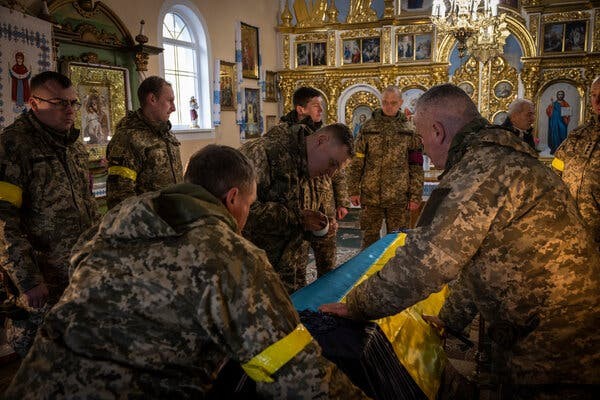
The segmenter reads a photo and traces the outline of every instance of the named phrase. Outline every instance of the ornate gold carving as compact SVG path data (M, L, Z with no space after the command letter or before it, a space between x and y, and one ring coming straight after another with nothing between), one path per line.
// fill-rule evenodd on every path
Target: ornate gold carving
M540 22L540 14L533 14L529 16L529 31L537 47L538 43L538 38Z
M478 85L479 81L479 63L475 59L471 57L456 71L452 78L452 83L459 86L468 93L474 102L478 104L479 89ZM469 93L468 86L464 87L464 83L469 84L472 88L472 93Z
M81 16L85 18L90 19L96 15L98 11L97 4L90 0L79 0L73 2L73 6Z
M537 92L540 85L540 61L536 60L525 60L523 64L523 68L521 72L521 79L524 85L524 97L532 100L534 96Z
M380 36L381 32L381 28L373 28L369 29L360 29L345 31L340 32L340 37L343 39L349 38L366 37Z
M323 42L327 40L327 38L328 34L319 32L320 33L311 33L296 35L295 40L297 42L304 42L308 41L317 42Z
M134 59L136 66L136 70L140 72L144 72L148 70L148 66L149 54L144 52L137 52L134 57Z
M282 39L283 59L283 65L285 69L287 69L291 68L290 63L290 35L288 34L284 34Z
M332 67L336 65L337 43L335 31L330 31L329 33L328 31L327 46L327 65Z
M590 18L590 11L571 11L569 12L564 12L553 14L547 14L542 16L542 23L559 22L569 21L574 20L586 20Z
M513 67L502 57L498 57L490 61L490 70L489 106L488 117L491 117L500 111L506 111L510 103L517 97L518 81L518 71ZM512 91L504 98L496 89L498 85L507 85L510 84Z
M281 24L282 27L291 27L291 22L293 19L293 17L289 8L289 5L287 0L285 2L284 10L282 11L281 18L282 23Z
M63 27L65 31L71 32L80 36L80 40L91 43L95 43L108 45L113 46L125 46L125 44L118 38L116 34L112 33L108 33L104 30L100 30L91 24L83 23L74 28L67 22Z
M600 10L596 9L595 14L594 25L593 46L594 47L590 50L596 52L600 51Z
M383 28L381 32L381 61L383 64L387 64L391 63L391 50L392 38L391 33L392 27L388 26Z
M333 0L330 4L327 13L328 23L333 24L338 23L338 16L339 12L335 5L335 1Z
M308 27L323 26L326 20L328 4L326 0L316 0L315 2L311 1L307 4L305 0L295 0L293 6L297 21L296 26L299 27Z
M397 26L395 32L397 34L411 34L428 33L433 32L433 25L429 24L424 24L420 25L411 25Z
M359 23L366 22L377 21L377 15L375 10L371 8L371 0L350 0L350 7L346 21L348 23Z
M385 19L394 18L395 16L395 10L394 6L395 0L384 0L384 11L383 18Z
M345 107L345 124L350 125L352 121L352 115L355 109L360 106L368 106L373 110L380 106L380 101L373 93L364 91L360 91L353 94L351 96L346 102Z
M575 81L576 82L580 82L584 81L585 76L584 72L585 68L581 67L579 68L570 68L548 69L543 69L541 74L542 76L541 81L545 83L553 81L562 79Z

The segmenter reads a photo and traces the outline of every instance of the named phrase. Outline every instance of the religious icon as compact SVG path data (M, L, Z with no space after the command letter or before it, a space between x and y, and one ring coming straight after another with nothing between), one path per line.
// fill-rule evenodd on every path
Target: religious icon
M82 130L84 143L91 145L106 145L111 138L111 133L108 113L106 112L107 103L106 99L101 94L107 95L108 91L101 87L92 87L84 97L84 106L82 110ZM86 93L84 88L81 93Z
M360 43L358 39L352 39L348 40L343 40L343 64L356 64L361 62L361 54Z
M242 23L241 24L241 39L242 73L243 77L246 78L259 79L259 69L258 65L259 51L258 28Z
M553 98L550 99L550 103L545 110L548 117L548 142L550 149L550 154L554 154L559 145L566 139L568 131L568 127L572 113L570 104L565 99L565 92L559 89L556 93L556 100Z
M15 104L14 107L14 112L18 113L23 112L26 108L25 104L29 100L30 94L29 80L31 76L31 67L27 68L24 64L24 55L21 51L15 54L15 63L11 68L9 65L9 72L12 82L12 99Z
M192 128L199 128L198 121L198 115L197 111L199 107L196 100L194 96L192 96L189 102L190 114L191 123L190 126Z
M380 62L380 38L367 38L362 40L362 63L375 63Z

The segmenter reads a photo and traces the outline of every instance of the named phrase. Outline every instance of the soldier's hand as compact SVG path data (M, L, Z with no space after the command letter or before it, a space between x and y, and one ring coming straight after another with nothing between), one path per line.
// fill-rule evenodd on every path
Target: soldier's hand
M45 284L46 283L41 283L28 291L24 293L27 299L29 306L35 308L40 308L44 306L47 300L49 292Z
M409 202L407 206L408 210L413 211L415 211L419 209L420 205L418 202L413 201L409 201Z
M329 220L329 232L333 232L337 231L338 227L338 223L335 217L331 217L333 218L328 218Z
M341 206L337 208L337 218L338 220L342 220L348 213L348 212L347 208Z
M350 196L350 198L352 205L356 206L360 206L361 204L360 200L360 196L358 195L352 195L354 196Z
M320 212L306 209L302 210L303 222L304 229L308 231L318 231L326 227L328 223L328 219L326 215Z
M341 317L350 318L350 314L347 305L344 303L327 303L329 304L324 304L319 307L319 311L330 314L336 315Z

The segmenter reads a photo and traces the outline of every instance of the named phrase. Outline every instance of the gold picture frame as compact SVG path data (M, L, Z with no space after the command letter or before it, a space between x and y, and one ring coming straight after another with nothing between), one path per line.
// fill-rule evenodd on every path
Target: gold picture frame
M244 78L259 79L259 68L258 64L259 54L259 47L258 28L241 22L241 37L242 75Z
M130 107L129 86L129 72L126 68L71 62L66 65L66 71L82 104L81 109L76 113L75 126L81 133L80 137L89 153L89 161L95 161L103 159L106 155L106 147L116 129L117 123L123 118Z
M236 111L236 65L232 62L220 61L220 103L221 111Z

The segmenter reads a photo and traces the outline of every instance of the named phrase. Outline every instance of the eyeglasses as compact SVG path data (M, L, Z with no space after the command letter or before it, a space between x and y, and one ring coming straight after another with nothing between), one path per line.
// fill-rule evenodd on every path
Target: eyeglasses
M70 105L72 109L76 111L80 109L82 104L76 99L72 100L64 99L46 99L36 96L32 96L34 99L42 101L51 104L56 107L61 107L59 108L66 109Z

